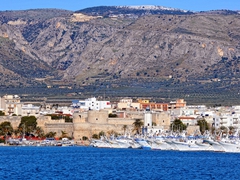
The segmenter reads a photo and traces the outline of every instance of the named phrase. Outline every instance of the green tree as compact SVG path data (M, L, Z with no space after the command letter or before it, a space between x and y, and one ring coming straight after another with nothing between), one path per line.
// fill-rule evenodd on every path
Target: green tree
M35 136L40 137L40 138L44 136L44 132L42 128L38 126L37 126L35 130Z
M136 119L134 123L133 124L133 131L136 131L137 134L140 134L141 127L144 125L143 121L140 119Z
M224 135L225 134L228 132L228 128L224 126L220 126L220 129Z
M68 138L68 136L66 132L65 131L61 131L62 135L61 133L61 138Z
M14 129L13 132L14 136L17 137L18 137L19 133L19 130L18 129Z
M83 142L84 141L88 140L88 137L84 136L82 138Z
M6 136L7 135L11 135L13 132L13 128L10 122L4 121L6 122L2 122L0 125L0 134Z
M114 135L116 138L119 134L115 131L113 130L109 130L108 132L107 130L107 133L109 136Z
M45 137L50 138L54 138L55 137L57 133L55 132L49 131L51 132L48 132L45 136Z
M52 120L56 120L61 119L61 116L57 114L48 114L44 116L50 116Z
M96 139L100 139L99 138L98 134L94 134L93 133L92 138Z
M227 127L229 128L229 134L233 134L235 130L235 127L231 126Z
M100 133L99 131L99 137L104 136L105 136L105 132L101 131Z
M0 111L0 116L5 116L5 113L2 111Z
M21 119L21 121L18 128L19 128L19 131L23 133L25 131L26 134L29 134L35 130L37 126L37 118L34 116L23 116Z
M117 114L113 114L111 113L107 116L110 118L116 118L117 116Z
M171 123L170 128L172 131L177 131L180 130L178 131L186 130L187 126L184 124L183 123L180 119L176 119Z
M209 130L209 127L207 121L204 119L199 120L197 121L197 125L200 127L200 131L202 134L207 130Z
M73 122L73 118L72 118L68 116L64 116L65 122Z

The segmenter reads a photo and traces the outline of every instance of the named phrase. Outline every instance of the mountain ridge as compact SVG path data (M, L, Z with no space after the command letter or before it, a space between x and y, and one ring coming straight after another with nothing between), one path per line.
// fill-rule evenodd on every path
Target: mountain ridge
M227 92L231 90L238 93L239 71L240 48L238 27L240 27L240 14L226 11L189 13L172 14L172 10L159 14L147 14L142 11L133 11L131 16L125 7L115 16L112 12L112 6L107 9L101 8L94 8L86 10L76 11L75 12L55 9L54 12L47 9L16 12L0 12L0 55L1 59L0 73L4 75L4 70L12 75L1 77L1 87L24 87L58 87L63 86L100 93L106 88L116 95L120 91L130 95L143 94L161 94L165 96L170 92L186 94L197 93L219 93L223 91ZM120 16L124 11L126 15ZM101 15L100 11L106 13ZM91 12L95 9L95 14Z

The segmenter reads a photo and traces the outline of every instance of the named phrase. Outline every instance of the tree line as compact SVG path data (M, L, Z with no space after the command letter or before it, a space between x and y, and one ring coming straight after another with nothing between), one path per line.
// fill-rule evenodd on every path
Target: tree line
M11 137L13 136L22 138L29 137L42 139L43 138L53 138L55 137L57 133L55 132L49 132L45 134L43 130L40 126L37 125L37 118L34 116L23 116L22 118L21 116L21 121L17 128L15 130L13 127L11 123L11 122L6 121L1 123L0 126L0 136L3 136L5 140L7 137ZM62 134L60 138L62 138L67 137L71 139L73 137L68 137L67 133L64 131L62 131Z

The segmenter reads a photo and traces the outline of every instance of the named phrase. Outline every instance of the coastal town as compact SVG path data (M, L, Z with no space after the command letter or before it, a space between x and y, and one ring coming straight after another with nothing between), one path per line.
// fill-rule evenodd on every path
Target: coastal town
M224 107L207 107L204 105L188 105L184 99L177 99L168 103L164 103L152 102L147 99L139 99L134 101L132 98L123 98L117 102L105 101L100 101L94 97L82 100L73 100L69 106L60 106L57 104L43 104L39 106L21 102L21 97L17 95L3 95L0 100L0 128L3 139L5 138L5 143L12 145L16 139L32 140L37 140L38 145L46 145L52 139L61 141L61 144L70 145L77 145L108 146L108 145L99 144L98 139L120 137L130 137L134 136L141 137L159 137L164 135L166 138L166 133L180 137L201 136L208 134L208 138L213 135L215 139L221 137L227 138L234 135L238 136L238 131L240 123L240 106ZM35 125L29 123L27 119L35 119ZM56 140L54 145L60 145Z

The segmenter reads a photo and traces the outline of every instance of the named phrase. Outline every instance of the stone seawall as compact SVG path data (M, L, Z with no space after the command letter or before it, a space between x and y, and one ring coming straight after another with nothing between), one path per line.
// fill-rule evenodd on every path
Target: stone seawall
M0 116L0 123L2 123L6 121L11 123L13 128L13 129L17 129L21 121L21 116Z
M45 125L44 132L47 133L53 131L51 132L56 132L56 134L57 132L56 137L61 137L63 132L66 133L67 136L69 137L73 137L74 135L74 124L72 123L46 123Z

